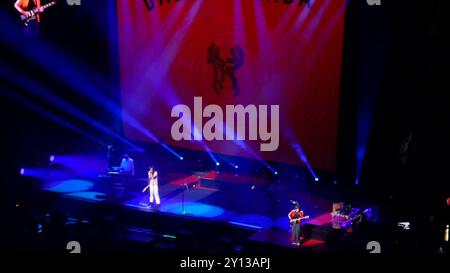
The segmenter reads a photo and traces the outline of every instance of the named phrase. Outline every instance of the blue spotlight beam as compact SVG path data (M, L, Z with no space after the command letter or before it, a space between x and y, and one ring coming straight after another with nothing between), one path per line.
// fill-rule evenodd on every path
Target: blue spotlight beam
M35 40L36 51L40 51L40 54L33 54L29 51L27 46L22 47L20 42L18 48L16 40L21 37L6 33L0 33L0 38L5 41L9 42L12 47L30 60L39 65L51 74L56 76L88 99L106 110L110 113L119 118L143 134L149 139L160 144L165 149L182 160L183 158L167 145L159 142L158 138L153 134L132 116L110 100L102 95L98 90L105 87L111 87L109 82L94 70L80 62L66 55L60 50L54 48L47 44ZM186 20L192 21L193 16L197 14L201 3L196 3L195 7L190 13ZM0 21L8 25L13 25L10 18L5 14L0 12ZM123 138L119 139L139 151L143 150ZM54 69L54 67L60 67L65 69ZM168 43L174 45L180 43ZM89 73L81 73L80 71L87 72ZM91 75L88 79L86 75ZM183 37L177 37L180 39Z
M227 157L222 156L218 156L221 160L225 162L231 166L236 169L238 169L238 166L239 165L235 164L226 158Z
M122 118L122 109L107 98L101 95L98 91L106 87L111 87L107 80L94 70L80 62L64 54L63 51L37 40L33 41L33 46L39 54L35 54L29 51L29 46L21 43L21 30L16 31L0 32L0 39L6 42L14 49L34 63L38 65L43 69L60 79L66 84L80 93L97 105L107 110L116 116ZM132 124L130 125L141 131L152 140L157 141L156 137L145 129L134 119L124 112L123 117L124 121ZM13 20L6 14L3 14L0 10L0 22L5 26L14 28ZM138 151L142 151L142 149L133 145L132 143L126 143ZM98 86L97 87L92 83L96 82ZM56 67L62 69L54 69ZM89 75L90 79L86 77Z
M166 144L162 142L159 144L165 149L175 156L179 159L182 160L184 159L183 156L182 156L176 152Z
M300 144L297 143L292 145L296 152L299 157L306 166L316 182L320 180L319 179L318 177L311 166Z
M17 71L13 71L12 69L8 69L3 66L0 66L0 75L6 79L10 80L16 85L20 86L28 92L59 108L64 111L91 125L105 133L114 136L115 138L139 151L140 148L136 146L116 133L111 131L111 130L90 117L69 103L62 99L46 88L39 84L23 76Z
M55 114L52 113L38 105L21 96L15 92L3 88L1 93L7 96L11 99L15 100L22 104L28 108L33 110L39 113L47 118L52 120L67 128L72 130L95 142L104 146L108 146L104 142L83 131L75 126L64 120Z

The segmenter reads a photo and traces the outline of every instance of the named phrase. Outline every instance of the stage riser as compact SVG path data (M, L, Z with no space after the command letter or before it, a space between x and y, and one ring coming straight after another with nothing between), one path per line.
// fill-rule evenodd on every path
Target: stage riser
M302 236L306 239L312 239L317 240L324 241L328 243L333 242L337 240L345 233L343 230L339 230L331 228L331 226L319 226L306 224L302 226Z

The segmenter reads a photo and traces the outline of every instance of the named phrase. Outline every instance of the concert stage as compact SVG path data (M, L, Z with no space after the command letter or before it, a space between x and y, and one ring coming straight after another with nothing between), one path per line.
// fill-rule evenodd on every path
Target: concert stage
M78 156L89 164L74 165L64 168L53 165L40 169L40 177L32 182L44 195L53 196L47 200L53 200L49 206L73 220L88 221L95 215L103 219L110 219L118 225L125 234L122 239L126 241L138 241L144 244L154 242L156 238L163 241L176 242L180 236L191 237L208 245L204 240L214 242L218 240L223 244L236 248L240 251L290 251L295 249L307 251L330 251L326 247L327 238L313 235L310 231L331 224L331 211L333 200L337 198L332 182L326 187L320 186L308 176L308 171L301 172L292 178L266 177L259 174L253 175L212 170L201 172L178 172L167 173L160 171L159 190L162 205L157 209L149 206L148 193L141 193L148 180L144 177L129 178L97 172L107 163L98 157ZM304 233L301 247L291 247L290 228L287 214L292 208L291 200L299 200L305 213L311 218L303 220ZM204 251L210 247L199 245L197 250ZM82 170L74 176L74 169ZM85 165L93 166L92 170Z

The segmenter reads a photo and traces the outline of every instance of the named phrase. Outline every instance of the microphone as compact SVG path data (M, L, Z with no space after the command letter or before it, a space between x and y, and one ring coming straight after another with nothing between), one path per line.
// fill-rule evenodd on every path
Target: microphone
M293 200L290 200L290 203L294 205L297 205L299 203Z

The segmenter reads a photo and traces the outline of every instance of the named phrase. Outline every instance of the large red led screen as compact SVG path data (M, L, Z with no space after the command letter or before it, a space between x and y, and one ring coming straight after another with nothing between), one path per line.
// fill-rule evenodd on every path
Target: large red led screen
M162 141L170 145L231 155L249 157L301 165L306 158L313 167L333 171L336 164L337 127L345 8L345 0L312 0L308 1L288 0L186 0L172 1L149 0L145 1L118 1L120 65L121 73L121 96L124 115L124 130L127 137L138 140Z

